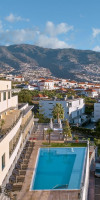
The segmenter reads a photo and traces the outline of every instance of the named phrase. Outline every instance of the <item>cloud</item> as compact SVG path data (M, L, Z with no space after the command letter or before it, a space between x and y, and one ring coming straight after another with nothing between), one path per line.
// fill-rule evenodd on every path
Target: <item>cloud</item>
M92 49L95 51L100 51L100 46L96 46Z
M97 38L95 37L100 34L100 29L93 28L92 31L93 31L92 34L93 38Z
M30 19L26 19L19 16L15 16L11 13L9 16L5 17L5 20L11 23L20 21L24 21L28 22L29 20Z
M58 48L72 48L73 46L68 44L66 41L59 39L58 35L61 34L65 34L69 31L73 29L73 27L68 25L64 23L59 24L55 26L53 23L54 22L47 22L45 26L44 31L41 32L38 27L33 28L29 29L31 28L17 29L13 30L12 27L8 29L4 30L2 25L2 21L0 21L0 45L4 45L19 44L25 43L34 44L42 47L49 48L57 49ZM15 19L11 18L13 19L9 18L11 19L9 20L13 22ZM51 26L51 30L50 28Z
M31 29L20 29L16 30L7 30L0 33L0 43L3 44L7 45L8 44L17 44L24 43L29 41L34 42L35 34L36 36L36 31L35 31Z
M45 35L40 35L37 42L36 41L36 45L46 48L50 48L54 49L61 48L72 48L72 46L67 44L66 42L62 41L55 37L49 37Z
M0 21L0 32L4 31L3 30L3 27L1 19Z
M46 24L46 27L45 32L51 36L55 36L60 34L64 34L70 31L71 30L73 30L73 26L71 26L66 23L61 23L57 25L54 25L54 23L50 21L49 20Z

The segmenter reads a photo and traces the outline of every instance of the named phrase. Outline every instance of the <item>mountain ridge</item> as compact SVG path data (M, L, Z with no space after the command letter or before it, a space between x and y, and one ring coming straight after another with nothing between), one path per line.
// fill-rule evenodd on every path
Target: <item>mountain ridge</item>
M73 49L72 48L66 49L55 49L45 48L33 45L25 44L18 44L20 45L0 46L0 73L6 72L15 74L18 73L23 73L24 69L27 70L26 65L28 66L28 70L30 68L34 70L34 66L46 68L50 70L53 76L55 76L61 78L72 79L80 81L83 80L87 81L92 80L98 80L99 82L100 70L100 52L96 52L91 50L87 50Z

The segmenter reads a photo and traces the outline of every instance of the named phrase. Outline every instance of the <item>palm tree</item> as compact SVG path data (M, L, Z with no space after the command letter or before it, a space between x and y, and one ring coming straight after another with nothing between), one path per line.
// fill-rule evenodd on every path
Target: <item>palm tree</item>
M51 128L48 128L46 132L49 136L49 145L50 143L50 136L53 131Z
M54 107L52 112L54 120L55 119L57 119L58 123L59 121L59 119L64 119L64 110L62 104L58 103L56 103L56 105Z
M65 127L63 129L63 135L66 136L66 140L69 136L71 139L72 135L71 132L71 128L70 128L68 120L66 120L65 123Z

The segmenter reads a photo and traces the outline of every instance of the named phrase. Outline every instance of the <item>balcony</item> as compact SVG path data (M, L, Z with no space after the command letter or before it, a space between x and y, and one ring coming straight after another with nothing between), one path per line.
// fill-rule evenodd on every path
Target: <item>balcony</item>
M22 114L20 110L12 110L8 112L7 115L3 115L2 119L1 119L0 122L1 124L1 120L3 119L4 121L4 125L3 123L2 127L0 131L0 135L2 139L5 135L6 134L16 125Z
M25 123L25 125L24 123L21 127L22 132L24 132L24 131L30 122L33 118L34 116L31 114Z

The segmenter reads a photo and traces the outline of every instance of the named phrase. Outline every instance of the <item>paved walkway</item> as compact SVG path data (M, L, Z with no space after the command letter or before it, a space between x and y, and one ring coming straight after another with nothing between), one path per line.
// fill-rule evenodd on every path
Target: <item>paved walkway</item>
M89 191L88 200L94 200L95 198L95 179L94 172L90 172L89 185Z
M32 178L33 172L35 168L34 166L35 166L36 159L38 151L38 150L40 147L42 143L42 141L37 141L36 140L35 145L33 149L33 151L31 155L30 160L26 174L24 183L23 184L22 190L20 191L17 197L17 200L29 200L33 199L31 198L32 192L28 190L30 190L30 186Z

